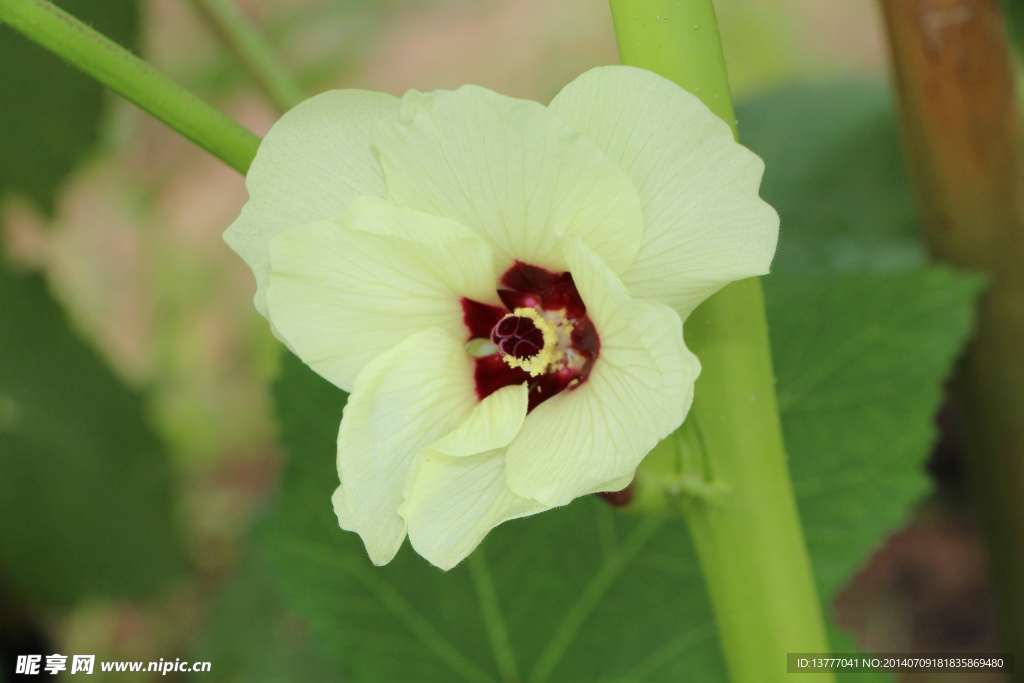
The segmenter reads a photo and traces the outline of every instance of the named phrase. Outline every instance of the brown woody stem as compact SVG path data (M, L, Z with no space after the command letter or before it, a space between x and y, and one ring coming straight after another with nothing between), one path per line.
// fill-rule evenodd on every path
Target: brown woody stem
M1024 159L1022 155L1020 114L1015 97L1013 72L998 0L880 0L888 28L908 155L925 221L930 249L939 260L988 273L992 284L981 303L977 334L956 377L955 387L964 423L967 470L973 497L988 540L995 594L1006 649L1024 653Z

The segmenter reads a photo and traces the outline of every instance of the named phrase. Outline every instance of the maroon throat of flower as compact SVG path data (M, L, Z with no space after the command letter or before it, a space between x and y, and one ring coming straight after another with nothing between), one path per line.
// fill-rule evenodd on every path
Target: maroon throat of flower
M564 390L574 390L587 380L600 352L600 339L569 272L556 273L517 261L500 279L497 293L504 306L495 306L463 298L464 321L469 333L469 347L476 363L474 376L478 398L482 400L502 387L527 383L529 390L529 410Z

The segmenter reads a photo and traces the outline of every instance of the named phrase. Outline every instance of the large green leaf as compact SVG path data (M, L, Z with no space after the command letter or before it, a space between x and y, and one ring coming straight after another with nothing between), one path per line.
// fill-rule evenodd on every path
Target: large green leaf
M817 278L786 276L767 279L766 288L779 400L794 482L820 587L827 596L835 592L885 532L894 528L929 485L922 465L937 434L933 418L942 397L942 382L972 328L973 305L983 280L933 267L886 275L854 273Z
M99 133L104 106L104 91L97 83L0 23L0 172L0 198L12 191L24 194L46 209L51 209L56 191L81 157L91 148ZM138 18L138 0L57 0L56 4L121 45L132 48L136 41Z
M73 336L59 308L49 297L39 276L16 276L0 266L0 524L0 573L9 586L28 598L62 605L85 595L139 597L156 588L181 567L181 557L174 527L169 464L160 442L145 424L140 398L126 389L91 350Z

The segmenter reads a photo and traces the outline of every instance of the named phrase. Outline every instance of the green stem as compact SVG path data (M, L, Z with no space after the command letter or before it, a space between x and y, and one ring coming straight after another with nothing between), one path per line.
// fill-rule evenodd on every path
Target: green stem
M191 0L194 5L210 26L231 50L241 64L261 88L280 113L284 113L304 99L303 92L282 67L270 47L259 32L231 0Z
M822 615L788 471L775 395L767 325L759 279L753 278L731 284L699 307L685 324L687 343L700 358L704 369L696 387L694 405L683 427L649 456L638 475L638 504L642 507L682 511L687 521L707 582L727 664L733 681L765 683L786 679L786 653L829 651ZM736 130L725 65L712 0L610 0L622 63L654 70L697 95L713 111ZM808 683L835 680L831 674L806 674Z
M129 52L45 0L0 0L0 20L43 47L53 52L115 92L126 98L242 173L246 173L259 145L259 138ZM6 102L4 106L17 106Z

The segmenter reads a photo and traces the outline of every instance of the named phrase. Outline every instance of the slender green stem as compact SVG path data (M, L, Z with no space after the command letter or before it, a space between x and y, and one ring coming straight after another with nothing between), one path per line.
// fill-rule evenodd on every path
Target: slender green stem
M753 278L731 284L699 307L685 324L686 341L704 365L691 412L682 428L647 458L654 473L638 473L639 504L664 510L674 507L685 515L703 568L730 674L737 683L782 681L786 676L786 653L829 651L819 602L790 481L775 396L768 332L759 279ZM654 70L692 92L735 129L732 104L712 0L610 0L622 63ZM833 680L832 674L807 674L807 682Z
M211 27L231 50L242 65L261 88L281 114L305 99L303 92L284 69L261 34L231 0L192 0L193 4Z
M45 0L0 0L0 20L43 47L53 52L115 92L128 99L240 172L246 173L259 145L259 138L129 52ZM16 64L4 68L17 68ZM17 106L6 102L4 106Z

